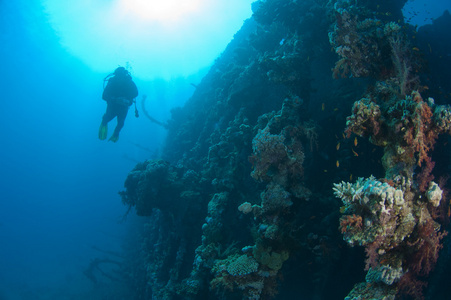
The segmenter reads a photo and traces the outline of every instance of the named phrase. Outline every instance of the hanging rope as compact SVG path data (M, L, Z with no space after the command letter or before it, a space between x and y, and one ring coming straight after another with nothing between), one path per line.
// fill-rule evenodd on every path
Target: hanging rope
M164 123L157 120L151 116L149 114L146 110L145 107L145 101L147 97L148 96L144 95L142 97L141 107L142 105L142 110L145 116L152 122L165 128L165 129L169 129L169 127L167 123Z

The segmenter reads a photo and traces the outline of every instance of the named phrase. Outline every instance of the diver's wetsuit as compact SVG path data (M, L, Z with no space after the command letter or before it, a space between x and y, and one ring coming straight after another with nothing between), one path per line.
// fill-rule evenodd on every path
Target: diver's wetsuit
M107 101L107 107L106 112L103 116L102 121L102 125L105 125L117 116L117 124L112 137L118 137L120 131L124 125L125 120L129 108L133 103L133 99L137 97L138 93L137 87L128 74L119 74L109 79L108 83L103 92L102 98Z

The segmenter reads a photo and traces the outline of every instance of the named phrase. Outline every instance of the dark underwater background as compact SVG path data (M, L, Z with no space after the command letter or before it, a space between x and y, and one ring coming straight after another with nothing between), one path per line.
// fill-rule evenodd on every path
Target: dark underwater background
M332 23L323 17L325 1L312 1L269 0L253 3L255 18L248 19L224 51L212 65L186 77L149 80L135 79L140 95L147 94L146 111L166 125L161 127L145 117L138 97L139 119L130 110L120 140L116 144L98 141L97 130L106 105L101 99L103 78L109 74L95 72L64 49L50 26L44 20L38 2L0 2L1 107L0 112L0 300L33 299L344 299L355 284L365 280L365 253L362 247L350 247L343 239L339 227L341 201L333 196L332 184L368 176L384 177L381 148L370 143L366 137L345 138L343 133L354 102L368 91L372 78L333 78L331 70L337 60L326 35ZM296 158L303 168L289 188L298 200L282 205L291 212L280 213L279 228L288 228L281 239L291 245L272 245L275 254L282 257L289 248L289 258L280 258L274 280L261 289L227 277L231 274L230 263L221 265L218 261L231 257L236 261L268 226L237 210L243 202L257 203L265 188L265 175L251 174L258 162L252 160L253 138L273 116L264 114L280 111L284 103L295 111L287 120L303 124L305 133L300 141L305 156ZM417 6L415 1L354 1L360 5L384 7L380 19L403 19L401 8L405 5L405 19L421 27L406 26L413 52L419 52L427 67L420 70L423 98L432 97L438 105L451 105L451 16L444 11L451 8L447 0ZM449 237L444 237L436 268L423 281L429 282L423 294L428 299L448 299L450 291L451 251ZM437 178L448 177L451 170L450 136L441 135L431 156L436 163L433 174ZM290 45L302 50L287 61L278 60L283 54ZM442 223L442 230L450 230L448 220ZM283 197L284 192L278 190L273 197ZM449 179L443 189L450 189ZM295 35L303 46L296 45ZM221 276L224 267L229 274Z

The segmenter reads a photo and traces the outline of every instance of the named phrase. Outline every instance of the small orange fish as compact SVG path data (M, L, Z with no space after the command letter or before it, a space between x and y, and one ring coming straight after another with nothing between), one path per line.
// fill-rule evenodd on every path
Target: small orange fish
M344 133L342 133L343 139L347 138L346 137Z
M326 173L329 171L325 169L324 168L323 172Z
M336 147L337 152L340 148L340 142L339 142Z
M325 109L325 103L322 103L321 110L324 111Z
M358 157L358 153L355 151L353 150L355 149L351 149L354 155L354 156Z
M350 174L349 180L352 181L353 175L354 174Z
M339 161L337 159L336 164L337 169L339 166Z
M449 207L448 210L448 218L451 217L451 207Z
M417 51L417 52L421 50L417 47L413 47L412 50Z
M355 136L354 142L354 146L357 146L358 144L357 136L356 138Z

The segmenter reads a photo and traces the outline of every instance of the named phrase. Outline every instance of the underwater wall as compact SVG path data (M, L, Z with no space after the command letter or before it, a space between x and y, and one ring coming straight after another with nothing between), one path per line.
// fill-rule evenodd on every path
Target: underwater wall
M140 163L128 174L121 196L124 203L146 219L139 244L129 256L128 278L137 299L418 299L428 298L441 299L451 290L441 282L450 272L447 230L450 216L449 181L451 116L449 74L451 59L442 54L450 52L443 27L450 23L449 13L419 31L404 22L401 11L406 0L379 1L325 0L261 0L253 4L253 17L247 21L209 71L185 106L172 111L165 147L161 158ZM424 34L424 30L438 34Z

